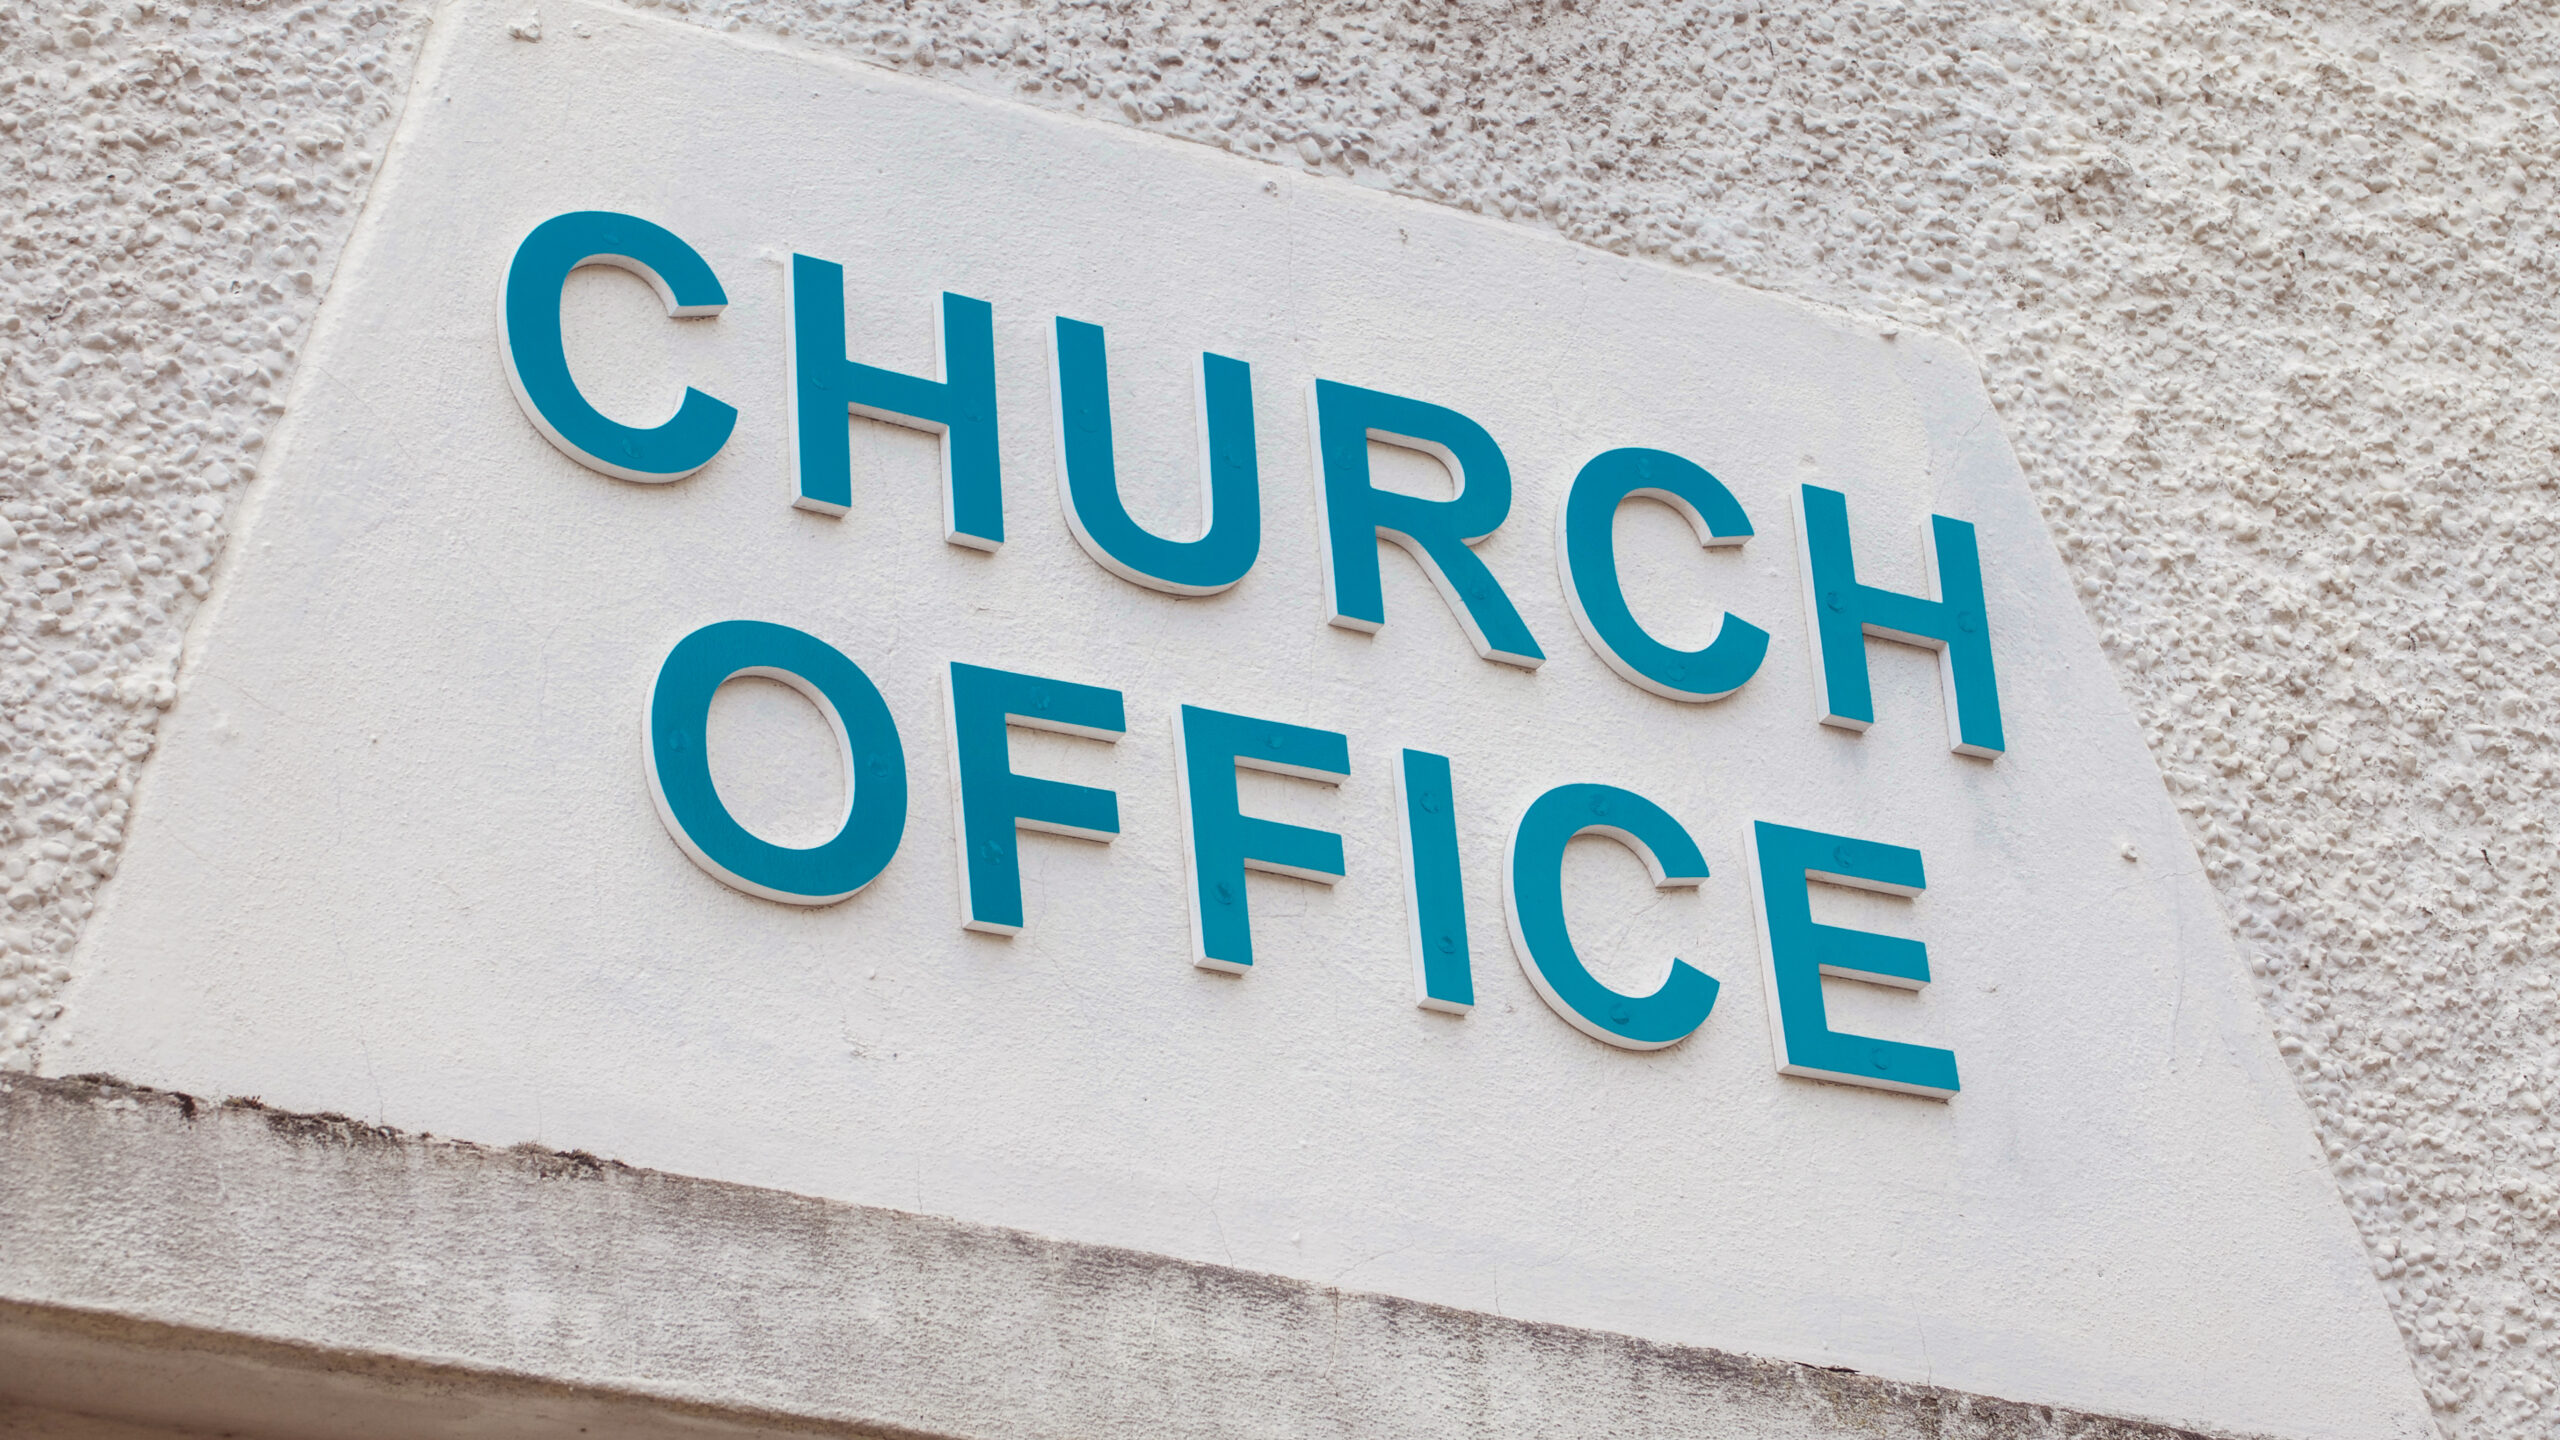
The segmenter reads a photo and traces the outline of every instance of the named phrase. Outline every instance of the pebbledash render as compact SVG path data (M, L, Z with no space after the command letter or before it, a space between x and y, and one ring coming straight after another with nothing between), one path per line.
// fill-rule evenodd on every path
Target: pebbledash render
M2553 347L2555 27L2535 6L1519 4L89 3L0 14L0 1429L37 1436L1594 1434L2540 1437L2560 1428L2560 1016L2549 821L2560 430Z

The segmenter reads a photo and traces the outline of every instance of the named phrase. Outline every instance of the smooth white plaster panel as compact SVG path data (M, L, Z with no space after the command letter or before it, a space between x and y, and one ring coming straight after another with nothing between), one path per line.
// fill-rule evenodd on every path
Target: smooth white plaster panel
M1239 1264L1447 1302L2110 1410L2301 1434L2418 1435L2424 1403L2207 890L1968 362L1953 346L1336 183L611 13L563 9L540 46L473 6L447 12L193 656L47 1064L501 1143L531 1139L664 1168ZM808 628L867 668L899 716L913 785L905 847L871 890L818 912L750 900L695 869L659 828L642 779L637 717L658 659L694 626L740 616ZM1481 550L1552 658L1534 675L1477 659L1416 567L1386 551L1388 627L1373 638L1324 625L1300 387L1313 374L1452 404L1495 433L1519 485L1511 522ZM1932 888L1885 919L1927 942L1938 981L1920 996L1844 995L1841 1014L1957 1052L1966 1090L1949 1104L1782 1079L1771 1070L1741 844L1755 818L1919 846ZM994 303L1011 543L993 558L942 544L935 441L855 421L856 503L840 520L788 508L781 261L792 248L846 264L855 358L916 372L930 364L930 296L947 288ZM513 243L546 216L618 208L670 225L718 269L733 303L715 322L669 323L635 280L593 272L572 283L573 360L608 411L652 421L689 381L743 410L730 448L691 480L642 488L578 469L539 439L505 389L491 299ZM1176 600L1113 579L1073 544L1056 504L1043 327L1060 313L1109 328L1123 479L1139 518L1176 530L1193 516L1188 360L1207 347L1254 364L1266 528L1261 564L1228 595ZM1816 726L1787 501L1799 480L1845 489L1868 583L1919 588L1921 519L1934 509L1980 526L2011 752L1992 765L1948 755L1932 658L1871 644L1880 722L1862 738ZM1627 982L1684 956L1726 987L1701 1033L1663 1053L1607 1050L1547 1012L1511 961L1493 870L1511 817L1542 788L1580 779L1637 788L1688 824L1715 876L1657 898L1633 857L1592 841L1569 870L1584 946ZM1024 768L1118 789L1126 833L1112 846L1026 837L1027 932L1009 941L959 930L938 672L955 658L1121 687L1132 723L1120 744L1021 743ZM1638 613L1694 639L1727 607L1774 632L1768 664L1731 700L1681 707L1625 685L1580 640L1557 587L1551 527L1561 486L1590 454L1625 443L1677 450L1725 479L1760 530L1742 552L1701 553L1642 505L1622 518ZM1239 980L1188 966L1168 715L1182 701L1347 731L1355 773L1341 789L1248 783L1249 807L1344 833L1351 874L1334 889L1256 876L1257 972ZM1454 757L1480 1006L1462 1019L1412 1006L1389 766L1407 743ZM731 734L793 733L751 705Z

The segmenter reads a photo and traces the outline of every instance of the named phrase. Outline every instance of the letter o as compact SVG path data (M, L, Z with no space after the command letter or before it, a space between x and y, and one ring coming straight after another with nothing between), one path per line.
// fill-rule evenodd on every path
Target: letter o
M677 643L660 668L648 702L643 733L648 777L657 810L675 842L702 868L733 888L777 902L813 906L831 904L852 896L879 875L897 852L907 815L907 775L900 739L886 701L864 672L839 650L798 629L759 621L733 620L704 626ZM742 675L775 679L801 692L827 716L838 738L848 788L846 815L832 838L812 848L773 845L738 824L717 794L708 763L706 726L710 704L719 686Z

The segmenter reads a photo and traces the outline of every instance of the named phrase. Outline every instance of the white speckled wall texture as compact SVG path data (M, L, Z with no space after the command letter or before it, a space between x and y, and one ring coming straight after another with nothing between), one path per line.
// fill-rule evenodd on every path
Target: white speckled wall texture
M924 73L1551 227L1577 239L1949 331L1971 344L2238 931L2449 1434L2547 1436L2560 1422L2560 1204L2547 1106L2560 1102L2549 830L2555 448L2550 315L2556 40L2547 7L2465 3L2274 10L2197 5L1256 5L848 4L753 0L685 12ZM0 10L0 510L5 582L0 1064L34 1060L78 929L113 858L187 618L216 571L227 504L248 476L395 110L424 11L412 5L84 5Z

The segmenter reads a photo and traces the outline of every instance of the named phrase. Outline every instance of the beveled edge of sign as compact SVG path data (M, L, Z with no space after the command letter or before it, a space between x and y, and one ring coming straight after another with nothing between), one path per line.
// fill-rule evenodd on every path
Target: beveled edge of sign
M440 1440L499 1429L534 1440L609 1432L641 1439L819 1433L879 1436L1100 1436L1467 1432L1478 1436L1687 1433L1920 1440L1956 1416L1977 1440L2070 1433L2085 1440L2199 1440L2224 1433L2073 1412L1823 1367L1516 1319L1014 1230L638 1169L578 1152L499 1150L243 1100L209 1101L90 1076L65 1080L0 1076L0 1408L10 1403L137 1424L273 1436L368 1434L387 1440Z

